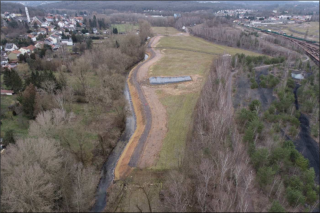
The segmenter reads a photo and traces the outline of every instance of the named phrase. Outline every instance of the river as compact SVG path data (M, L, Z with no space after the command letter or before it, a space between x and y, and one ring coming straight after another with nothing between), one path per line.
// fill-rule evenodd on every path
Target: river
M112 183L114 179L114 171L118 160L121 154L134 132L136 128L136 120L129 90L127 83L127 81L125 81L124 95L127 101L127 111L128 113L126 119L126 125L125 129L120 138L115 148L114 148L104 164L101 172L101 176L98 187L97 186L96 199L94 206L93 204L92 212L101 212L105 209L107 201L107 190ZM149 57L146 53L144 60L145 60Z

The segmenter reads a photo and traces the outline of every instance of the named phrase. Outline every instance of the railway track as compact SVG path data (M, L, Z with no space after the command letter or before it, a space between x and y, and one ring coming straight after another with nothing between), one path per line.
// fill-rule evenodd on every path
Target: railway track
M298 40L293 38L289 38L285 36L280 35L276 35L279 36L299 45L306 53L314 62L318 67L320 65L319 56L319 44L315 44L309 43L305 41ZM268 34L275 36L275 34L267 33Z

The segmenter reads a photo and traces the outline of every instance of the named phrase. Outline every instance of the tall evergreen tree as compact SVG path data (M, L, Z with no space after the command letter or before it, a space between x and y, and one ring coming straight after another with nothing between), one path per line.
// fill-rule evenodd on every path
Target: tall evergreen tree
M26 88L22 95L22 100L23 110L25 114L26 114L28 118L33 119L34 117L33 112L34 114L34 108L36 93L36 89L34 85L33 84L29 84Z

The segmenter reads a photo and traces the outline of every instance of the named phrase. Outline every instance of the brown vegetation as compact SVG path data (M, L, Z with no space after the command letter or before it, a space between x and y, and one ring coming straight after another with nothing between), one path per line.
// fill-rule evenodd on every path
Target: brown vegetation
M249 158L237 132L236 126L233 120L233 113L231 99L227 96L231 95L229 87L231 83L230 74L230 61L228 57L222 57L216 61L212 67L206 83L203 88L194 113L194 117L193 130L190 134L183 165L176 171L173 170L165 185L164 196L165 194L165 205L169 211L184 211L188 210L195 211L216 211L221 212L234 211L238 212L247 211L260 211L265 210L267 204L264 196L256 192L254 185L254 174L249 163ZM264 206L256 207L255 202L264 202ZM255 201L254 196L259 196L259 200Z

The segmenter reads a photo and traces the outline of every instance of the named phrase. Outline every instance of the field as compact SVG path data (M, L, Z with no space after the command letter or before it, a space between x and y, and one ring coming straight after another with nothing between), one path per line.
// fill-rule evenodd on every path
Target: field
M29 123L28 119L24 116L23 115L13 116L11 111L9 111L7 107L11 105L15 102L16 98L16 94L12 96L1 96L1 110L5 115L6 116L1 118L1 137L4 137L5 133L9 130L14 130L14 135L20 138L21 138L25 137L28 133L28 129Z
M208 42L202 39L191 36L170 36L161 38L156 48L161 50L163 57L149 69L148 76L175 76L190 75L193 80L192 82L159 86L157 90L157 95L161 103L166 107L168 124L167 122L168 131L163 142L162 148L157 162L153 169L168 169L177 167L183 156L187 134L191 126L193 110L213 59L222 54L228 53L232 55L238 53L243 53L247 55L259 55L259 54L235 48L228 47ZM171 32L175 31L169 28Z
M111 24L111 29L116 28L117 28L118 32L119 33L123 33L128 32L139 29L139 26L138 25L128 24L113 24L112 26Z
M154 34L167 35L173 35L179 33L179 31L174 28L170 27L152 27L152 30Z

